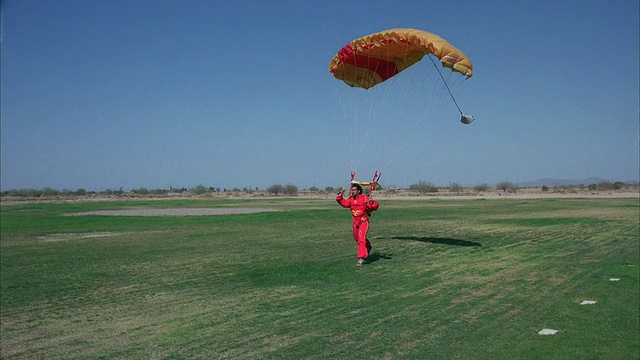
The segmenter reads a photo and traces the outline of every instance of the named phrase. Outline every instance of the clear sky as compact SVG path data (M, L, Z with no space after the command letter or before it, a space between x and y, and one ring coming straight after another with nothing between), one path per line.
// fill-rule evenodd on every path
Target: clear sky
M210 186L224 188L265 188L273 184L293 184L301 188L347 185L350 170L358 170L358 178L368 179L377 168L383 172L381 183L386 186L408 186L422 180L443 186L455 181L466 186L504 181L519 182L543 178L574 179L598 177L614 181L637 181L639 176L639 6L637 0L399 1L201 0L114 0L1 0L1 189L26 188L83 189L92 190ZM326 70L333 55L352 39L385 29L400 27L418 28L438 34L464 52L474 64L474 77L451 88L462 110L476 117L471 125L462 125L452 99L445 97L434 106L410 107L390 100L379 106L410 110L402 119L421 114L416 121L399 121L394 114L375 116L351 103L352 94L370 93L347 87ZM398 75L393 85L410 83ZM425 79L425 89L439 82Z

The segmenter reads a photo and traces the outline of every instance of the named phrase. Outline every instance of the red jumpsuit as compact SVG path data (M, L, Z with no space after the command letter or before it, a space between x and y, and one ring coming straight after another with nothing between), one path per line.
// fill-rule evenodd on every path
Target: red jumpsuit
M380 204L374 200L371 204L369 201L369 197L365 195L359 195L355 198L351 196L346 199L340 194L336 197L336 201L343 207L350 208L352 214L353 224L353 236L358 246L357 257L363 259L368 257L368 249L371 245L367 238L367 234L369 227L369 217L373 211L377 210Z

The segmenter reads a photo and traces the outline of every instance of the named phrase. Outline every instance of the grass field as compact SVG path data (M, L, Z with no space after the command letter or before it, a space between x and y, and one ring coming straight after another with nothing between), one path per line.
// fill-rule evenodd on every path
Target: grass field
M157 358L395 359L640 359L640 209L638 199L586 199L384 200L372 219L370 238L374 247L368 264L357 269L349 212L330 200L302 199L145 201L14 205L1 207L1 357L8 359L55 358ZM106 209L218 207L269 208L281 211L236 215L170 217L64 216L73 213ZM560 331L554 335L538 335L544 327ZM579 305L584 300L595 300L594 305Z

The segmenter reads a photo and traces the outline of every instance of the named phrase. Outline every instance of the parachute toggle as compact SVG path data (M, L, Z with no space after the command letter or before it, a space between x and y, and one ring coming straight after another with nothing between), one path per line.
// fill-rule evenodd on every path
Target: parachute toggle
M364 181L354 180L356 173L352 171L351 174L351 179L350 183L351 185L356 184L363 187L369 186L369 193L371 194L375 189L380 187L379 180L381 176L381 172L380 174L376 169L376 171L371 181Z

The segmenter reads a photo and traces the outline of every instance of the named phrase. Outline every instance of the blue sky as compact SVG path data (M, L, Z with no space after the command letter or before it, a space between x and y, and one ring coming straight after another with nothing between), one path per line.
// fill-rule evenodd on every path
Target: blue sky
M244 1L194 1L2 0L1 109L1 189L25 188L84 189L90 190L211 186L223 188L263 188L276 183L310 187L345 186L353 169L366 180L378 168L385 186L408 186L422 180L443 186L455 181L467 186L504 181L519 182L542 178L581 179L594 176L615 181L637 181L639 176L639 6L637 0L547 1ZM367 97L370 93L348 87L326 70L333 55L353 38L397 26L436 32L464 52L474 64L474 77L451 88L463 111L477 118L471 125L462 125L452 99L445 97L434 104L409 108L392 99L383 104L351 105L352 95ZM442 82L413 80L399 75L392 86L409 82L421 97ZM369 111L372 106L382 108L374 117Z

